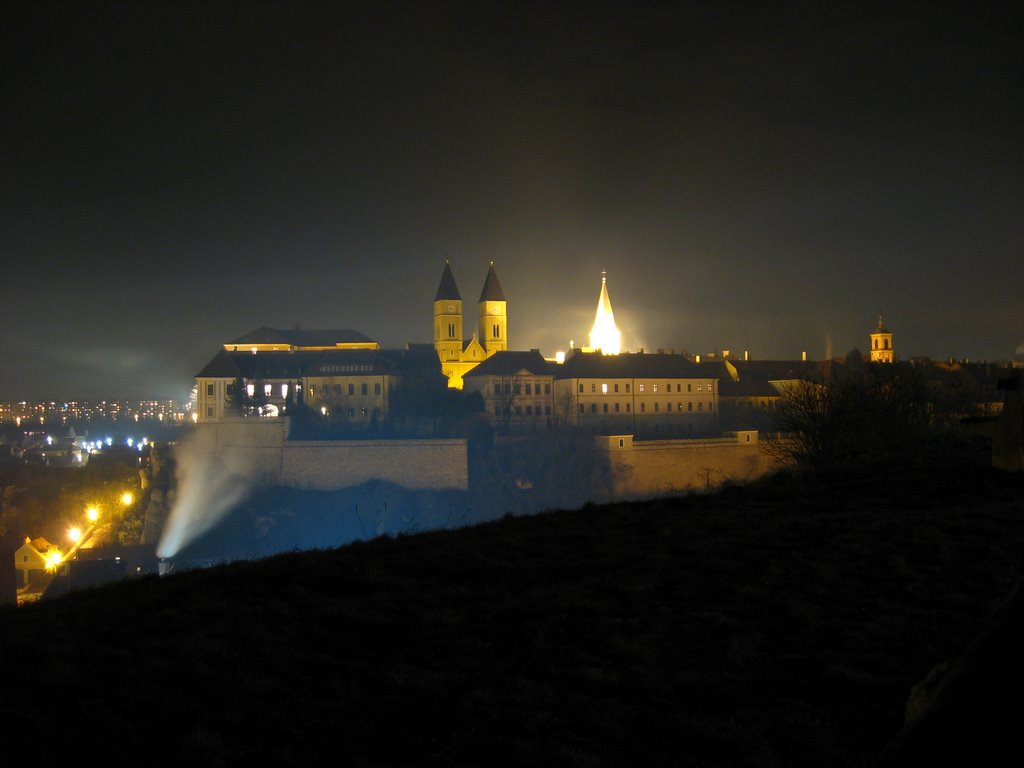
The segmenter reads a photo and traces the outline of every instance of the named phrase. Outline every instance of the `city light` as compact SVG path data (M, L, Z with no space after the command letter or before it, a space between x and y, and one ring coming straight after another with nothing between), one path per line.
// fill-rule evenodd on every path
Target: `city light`
M129 506L133 503L134 499L133 495L129 492L124 492L121 497L121 501L124 506Z
M59 550L53 549L47 553L46 558L47 568L51 570L60 564L64 558L62 554Z
M99 509L95 506L89 506L86 511L87 518L92 522L94 522L98 519L99 515Z
M82 534L82 530L78 527L71 527L68 531L68 536L71 541L77 543L81 538Z

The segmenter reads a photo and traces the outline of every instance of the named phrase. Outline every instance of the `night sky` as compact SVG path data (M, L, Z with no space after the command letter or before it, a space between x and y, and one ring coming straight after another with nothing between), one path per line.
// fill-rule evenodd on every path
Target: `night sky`
M704 353L727 349L759 359L816 358L867 349L869 333L883 314L899 355L1005 361L1024 350L1024 49L1019 21L993 4L735 3L356 4L15 2L6 6L0 30L3 64L0 248L3 255L0 399L186 398L194 376L223 343L259 327L354 328L390 347L432 340L432 300L447 256L471 318L491 260L509 301L511 347L553 354L586 342L604 271L625 347Z

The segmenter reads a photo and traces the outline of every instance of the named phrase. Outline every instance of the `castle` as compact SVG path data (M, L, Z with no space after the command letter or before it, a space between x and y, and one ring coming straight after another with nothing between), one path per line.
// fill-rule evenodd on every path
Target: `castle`
M785 382L809 376L826 377L832 361L781 362L733 360L727 352L714 360L662 352L624 352L603 271L589 344L556 359L544 358L539 351L510 349L508 302L492 261L489 265L476 306L476 321L467 322L463 299L447 258L433 300L433 344L408 344L405 349L382 349L376 341L353 329L318 330L261 328L228 342L196 376L196 421L213 421L241 415L280 416L299 403L331 421L335 428L357 432L400 422L408 427L413 416L427 416L445 389L479 394L488 422L506 432L533 432L557 426L581 427L593 433L667 437L712 436L721 430L720 412L723 396L731 405L764 411L780 394ZM893 335L880 320L870 336L872 362L894 363Z

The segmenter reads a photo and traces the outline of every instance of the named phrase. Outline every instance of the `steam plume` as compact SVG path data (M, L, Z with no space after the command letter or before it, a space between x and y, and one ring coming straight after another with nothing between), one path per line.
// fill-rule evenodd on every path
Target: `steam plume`
M253 468L240 452L220 449L215 452L200 452L186 443L177 453L178 478L176 500L167 518L156 552L158 557L172 557L184 546L197 538L212 527L232 508L240 502L251 492L253 485Z

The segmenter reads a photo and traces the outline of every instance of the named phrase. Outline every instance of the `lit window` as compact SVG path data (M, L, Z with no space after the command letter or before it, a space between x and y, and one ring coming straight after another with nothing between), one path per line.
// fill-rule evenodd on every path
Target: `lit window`
M656 394L659 390L659 386L656 382L655 384L654 382L652 391Z
M281 397L283 398L287 398L288 392L288 384L282 384L281 387Z
M249 397L253 397L255 392L255 385L253 384L250 384L246 385L246 390Z
M639 386L639 392L643 393L644 391L645 393L645 384L643 383L641 383L637 386Z
M208 383L206 387L206 395L212 397L214 394L214 384L212 383Z
M702 391L702 385L703 384L699 383L697 385L697 390L698 392Z
M608 387L607 383L603 383L602 382L601 387L602 394L607 394L608 392Z

